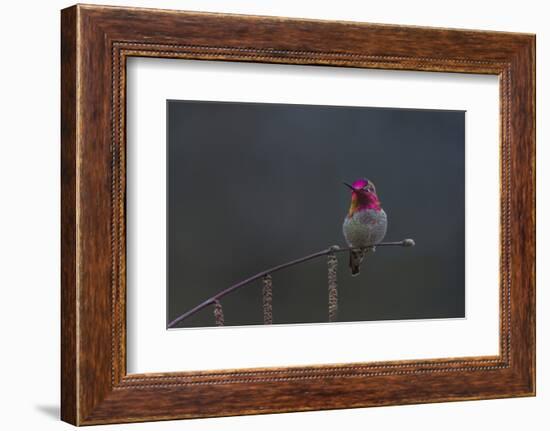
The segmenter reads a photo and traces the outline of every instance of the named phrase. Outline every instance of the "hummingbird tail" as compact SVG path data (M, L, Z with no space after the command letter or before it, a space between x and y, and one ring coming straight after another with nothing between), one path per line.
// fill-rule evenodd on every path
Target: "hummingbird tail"
M352 276L357 276L360 272L360 266L363 260L364 256L364 251L361 249L353 249L355 250L350 250L349 267L350 267Z

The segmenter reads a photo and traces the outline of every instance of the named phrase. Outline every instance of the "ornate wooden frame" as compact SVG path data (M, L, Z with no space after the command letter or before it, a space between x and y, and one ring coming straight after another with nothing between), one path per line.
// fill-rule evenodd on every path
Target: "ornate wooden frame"
M413 27L127 8L77 5L62 11L61 43L62 51L62 326L61 419L76 425L373 406L535 395L535 35ZM500 76L501 182L500 355L492 357L468 357L392 362L340 364L335 365L127 375L125 344L125 66L128 56L137 56L409 70L492 74Z

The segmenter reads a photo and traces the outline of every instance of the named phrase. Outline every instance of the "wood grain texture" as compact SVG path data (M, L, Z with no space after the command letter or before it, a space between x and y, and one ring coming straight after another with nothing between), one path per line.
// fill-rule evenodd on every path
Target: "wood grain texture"
M78 5L62 11L62 419L76 425L339 408L535 395L535 248L534 35L231 15ZM501 174L500 355L493 357L474 357L315 366L126 375L125 325L126 271L125 248L126 58L136 56L410 70L495 74L500 77L501 130Z

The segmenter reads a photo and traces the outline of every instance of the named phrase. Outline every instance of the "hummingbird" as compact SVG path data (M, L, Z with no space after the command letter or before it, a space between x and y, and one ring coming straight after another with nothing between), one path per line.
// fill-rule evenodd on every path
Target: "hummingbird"
M349 265L353 276L359 275L360 267L367 250L375 251L375 245L381 242L386 234L387 226L387 216L385 212L382 208L374 184L366 178L361 178L350 184L344 182L344 185L351 189L351 202L348 213L343 222L343 233L346 241L349 247L353 248L350 252Z

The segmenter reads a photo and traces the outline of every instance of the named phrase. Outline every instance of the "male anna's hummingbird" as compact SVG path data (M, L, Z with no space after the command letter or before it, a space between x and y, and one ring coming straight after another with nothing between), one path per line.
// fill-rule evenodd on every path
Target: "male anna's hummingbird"
M373 183L367 179L360 179L351 184L343 183L351 189L351 204L347 215L343 224L343 233L348 245L356 250L350 250L350 256L349 265L353 276L359 274L360 265L367 249L375 249L374 245L380 243L386 234L387 226L387 217L385 212L382 208Z

